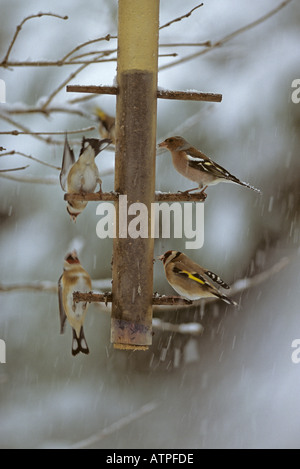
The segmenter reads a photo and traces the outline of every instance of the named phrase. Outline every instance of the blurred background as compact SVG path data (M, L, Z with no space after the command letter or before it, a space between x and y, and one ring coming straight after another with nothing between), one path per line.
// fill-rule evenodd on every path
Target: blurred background
M173 135L181 135L239 178L261 189L263 196L231 183L209 188L205 208L205 241L202 249L185 251L185 239L157 239L155 245L155 256L171 249L179 249L232 284L239 280L267 272L264 280L234 296L241 305L238 309L219 303L182 309L155 309L154 316L169 324L196 323L204 327L201 335L192 327L189 333L154 330L153 345L148 351L131 353L114 350L110 342L109 307L91 304L86 318L85 333L91 352L89 356L71 357L71 327L67 325L65 335L59 335L59 314L55 285L62 272L64 255L73 246L79 249L81 262L94 280L103 280L104 290L110 291L112 239L99 240L96 235L96 202L90 202L75 224L69 220L58 179L59 171L16 155L0 157L0 169L31 165L24 171L0 174L1 267L0 282L0 338L6 342L6 364L0 364L0 448L68 448L72 447L111 448L299 448L300 410L300 365L292 362L292 341L300 337L300 319L297 293L300 279L299 239L300 169L299 149L300 105L292 102L292 81L299 77L300 4L290 0L282 9L262 23L188 61L172 64L207 47L162 46L159 53L179 55L160 58L159 87L173 90L195 90L224 94L221 104L158 100L157 142ZM27 15L48 12L70 17L67 21L53 17L34 18L24 24L9 57L11 61L58 61L78 45L109 34L117 35L117 1L98 0L74 1L1 0L0 57L5 56L17 26ZM70 103L83 95L66 93L64 85L52 98L47 113L41 111L44 103L81 65L69 65L62 67L13 67L0 69L0 78L6 82L6 104L0 104L1 130L70 131L97 125L93 112L97 105L110 115L115 115L115 96L106 96ZM280 4L272 0L244 2L236 0L210 0L190 16L161 30L160 44L216 42L263 16ZM63 135L53 135L50 144L45 136L1 135L0 147L31 155L55 166L61 166ZM170 153L158 154L156 189L163 191L185 190L194 186L172 168ZM116 74L116 61L88 65L70 81L75 84L95 84L112 85ZM195 1L161 0L160 24L164 24L186 13L197 5ZM113 151L104 151L97 160L105 191L113 190ZM165 279L162 266L158 261L154 267L154 290L162 294L174 294ZM116 58L117 39L92 44L73 56L89 51L108 51L107 59ZM77 154L83 132L69 137ZM267 273L283 259L287 259L285 267L272 276ZM33 282L47 281L46 290L32 288ZM12 285L24 286L21 290L2 291ZM84 135L98 137L97 129Z

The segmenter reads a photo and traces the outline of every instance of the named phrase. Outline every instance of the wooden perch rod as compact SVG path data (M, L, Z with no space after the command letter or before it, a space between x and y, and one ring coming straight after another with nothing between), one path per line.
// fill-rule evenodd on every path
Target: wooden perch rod
M163 99L184 100L202 101L217 102L222 102L222 94L214 93L208 93L200 92L192 90L188 91L179 91L161 90L157 90L157 98ZM67 92L75 92L86 93L101 94L118 95L118 88L109 86L82 85L67 85Z
M206 198L206 194L200 193L199 192L193 193L184 193L180 192L174 193L169 193L155 192L155 201L159 202L162 201L167 201L171 202L174 201L185 202L183 201L192 202L203 202ZM89 201L117 201L120 194L113 192L103 193L95 192L97 193L81 194L66 193L63 200L70 201L74 200Z
M87 303L97 302L112 303L112 293L100 294L95 293L91 292L85 293L77 292L73 292L73 298L75 302L89 302ZM193 302L190 300L185 299L181 297L175 296L161 296L153 295L152 301L152 305L191 305Z

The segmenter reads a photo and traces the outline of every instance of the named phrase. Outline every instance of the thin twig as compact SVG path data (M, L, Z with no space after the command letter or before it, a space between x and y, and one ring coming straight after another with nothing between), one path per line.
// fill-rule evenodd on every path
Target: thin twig
M11 131L6 131L0 132L0 135L12 135L16 136L21 135L35 135L33 136L40 135L65 135L66 131L62 131L34 132L29 130L27 131L23 131L13 130ZM91 126L89 127L77 130L67 131L68 134L75 134L95 130L95 126Z
M1 119L16 127L27 134L32 134L32 132L30 129L4 114L0 114L0 119ZM33 135L33 137L40 141L43 141L44 143L51 144L56 144L60 142L58 142L54 140L49 137L46 139L38 135Z
M202 334L204 330L204 328L201 324L196 322L190 323L185 323L175 324L163 321L161 319L157 318L153 318L152 323L152 325L153 329L157 329L162 331L165 332L171 332L183 334L188 334L194 336L198 336Z
M5 108L5 113L11 115L32 114L39 113L43 114L47 117L52 113L67 113L77 115L84 118L91 119L91 115L79 109L72 106L69 107L65 106L60 106L48 107L47 109L43 109L40 107L23 107L17 108L13 106L11 110L7 105Z
M198 43L165 43L159 44L159 47L209 47L213 44L209 40L204 42Z
M41 160L39 160L39 159L27 154L13 150L12 151L1 154L0 153L0 157L4 156L13 155L18 155L32 160L38 163L56 170L61 170L61 167L55 166Z
M85 65L82 65L74 72L67 77L57 88L53 91L45 102L42 107L42 109L46 109L51 102L54 98L69 82L71 80L75 77L83 70L87 67L87 64L83 64Z
M122 418L100 431L81 441L70 446L69 449L83 449L91 446L97 443L107 436L112 434L140 418L151 412L157 408L159 404L156 402L149 402L137 410L132 412L128 415Z
M13 38L10 44L6 54L2 62L3 65L7 64L8 58L12 49L13 45L14 45L19 34L25 22L26 22L31 19L35 18L39 18L43 16L50 16L65 20L67 20L69 16L62 16L57 14L49 13L39 13L35 15L30 15L23 19L23 20L16 28L16 30Z
M186 14L174 19L169 22L165 24L159 28L160 30L171 25L172 24L176 22L178 22L185 18L187 18L197 9L203 6L203 2L195 7Z
M118 59L114 58L104 59L97 58L92 60L79 60L75 61L61 62L61 60L51 61L40 60L36 61L9 61L4 64L0 62L0 67L11 67L9 68L18 67L39 67L56 66L60 67L61 66L88 65L97 63L114 62Z
M47 281L33 281L31 282L27 282L21 283L23 282L12 284L8 284L0 283L0 292L25 291L39 291L53 293L57 293L58 289L57 282ZM98 290L106 290L111 288L111 279L97 279L92 281L93 287Z
M88 101L99 97L99 94L87 94L87 95L74 98L68 100L67 102L70 104L76 104Z
M46 109L54 98L69 82L71 80L74 78L89 65L91 64L89 63L82 65L58 86L51 94L46 101L42 107L42 109ZM96 62L98 58L97 56L92 63Z
M281 259L271 267L263 272L259 273L252 277L241 279L236 281L231 288L231 295L235 295L244 291L245 290L252 288L266 281L274 275L275 275L288 266L291 261L288 257L284 257Z
M28 176L16 176L0 174L0 178L3 178L11 180L17 182L33 184L50 185L58 185L59 181L57 176L35 177L27 175ZM112 168L108 168L110 169L102 170L101 173L101 177L103 177L114 174L114 169ZM113 200L109 198L106 200ZM108 197L111 196L110 192Z
M165 65L159 67L159 71L164 70L176 65L181 64L203 55L221 46L233 38L249 30L262 23L274 15L293 0L286 0L277 7L269 12L258 19L239 29L225 36L220 40L213 43L210 47L206 49L186 56L181 59L177 60Z
M22 176L16 176L4 174L0 174L0 178L11 180L17 182L27 183L31 184L52 185L58 185L59 183L58 177L56 176L38 177L34 177L26 175Z
M113 36L109 34L107 34L107 35L93 40L87 41L77 46L64 56L61 60L63 62L65 62L69 57L82 48L88 45L98 42L106 40L106 41L110 41L110 39L116 39L117 37L118 36Z
M85 57L96 55L98 55L98 57L101 53L101 57L107 56L117 52L117 49L112 49L114 50L110 50L102 51L101 50L93 51L85 52L85 53L74 56L70 61L76 61Z
M1 173L6 172L10 172L23 170L29 167L29 165L27 165L27 166L15 168L9 169L0 169L0 171Z
M24 126L26 125L21 124L10 117L4 114L0 114L0 119L1 119L16 127L22 131L23 132L27 133L31 133L31 130L27 127ZM49 139L50 138L46 139L38 135L35 135L32 137L36 138L36 139L46 143L50 143ZM51 141L51 143L55 143L53 142Z

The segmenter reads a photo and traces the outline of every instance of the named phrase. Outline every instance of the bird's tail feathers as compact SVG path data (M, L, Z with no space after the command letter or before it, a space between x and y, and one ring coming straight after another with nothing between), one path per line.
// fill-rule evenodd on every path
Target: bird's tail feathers
M233 182L235 182L252 190L261 194L262 194L262 191L253 186L246 182L241 181L237 179L238 180L233 179Z
M80 330L79 338L78 338L75 330L73 329L72 351L72 355L75 356L81 352L85 354L89 354L89 349L84 335L83 328L82 326Z
M228 304L230 304L234 306L238 306L238 303L233 300L229 297L220 293L221 294L217 295L218 297Z

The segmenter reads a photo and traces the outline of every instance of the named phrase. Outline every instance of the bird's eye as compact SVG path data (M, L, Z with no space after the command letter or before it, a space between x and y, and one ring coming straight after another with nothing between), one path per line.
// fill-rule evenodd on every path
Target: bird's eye
M169 138L168 141L169 142L171 143L175 140L173 138Z

